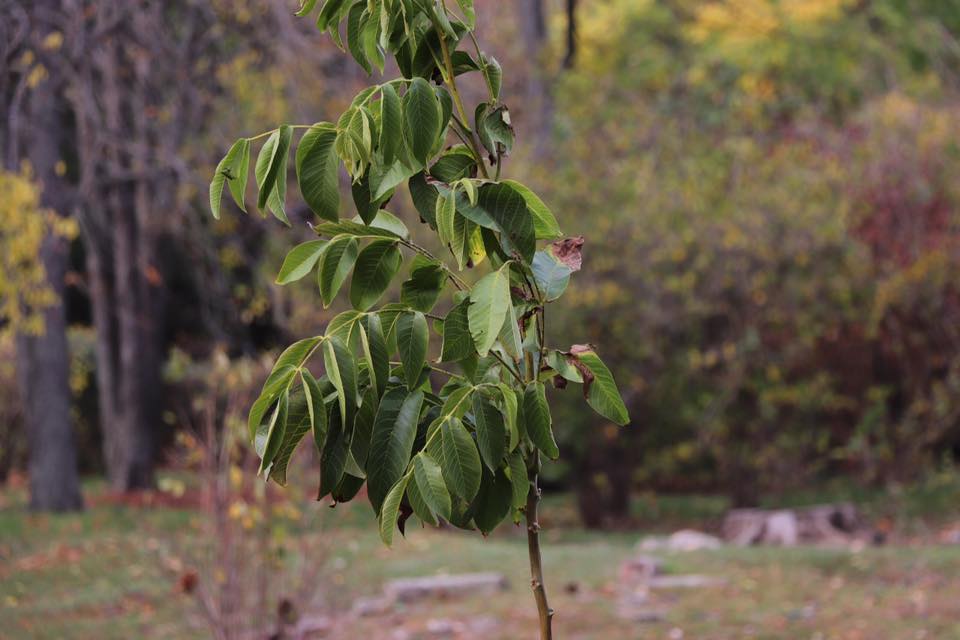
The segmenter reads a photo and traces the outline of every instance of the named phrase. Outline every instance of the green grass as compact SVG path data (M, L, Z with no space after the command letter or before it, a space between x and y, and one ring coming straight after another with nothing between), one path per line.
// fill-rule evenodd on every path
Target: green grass
M668 573L699 573L723 577L728 583L721 587L651 592L648 607L664 610L664 620L641 624L617 616L621 585L617 575L622 562L632 555L641 532L593 533L569 526L572 499L553 495L545 502L545 566L551 601L557 611L558 639L666 638L677 628L688 638L960 639L956 600L960 585L960 548L919 543L852 551L819 549L738 549L663 556ZM202 623L195 597L177 591L178 574L189 567L184 551L205 541L199 511L98 506L76 515L31 515L23 510L21 493L5 492L0 513L0 638L207 638L210 634ZM489 538L413 527L391 550L377 541L369 506L360 502L331 509L312 503L302 505L306 518L286 531L291 540L315 541L304 557L294 544L285 559L287 568L315 562L324 569L318 581L318 606L344 612L355 597L377 595L384 580L394 577L496 569L506 574L512 587L502 594L406 605L386 615L352 620L335 638L390 638L387 632L403 626L415 638L426 638L428 620L442 618L466 621L487 617L497 625L485 638L534 638L535 616L529 591L524 531L506 525ZM645 518L658 518L693 525L718 518L724 503L711 497L638 498L637 513ZM960 485L942 480L899 492L896 507L908 513L957 518L959 501L945 501ZM881 494L861 497L869 509L888 512ZM798 503L824 500L824 493L812 494ZM90 484L86 494L95 495L102 487Z

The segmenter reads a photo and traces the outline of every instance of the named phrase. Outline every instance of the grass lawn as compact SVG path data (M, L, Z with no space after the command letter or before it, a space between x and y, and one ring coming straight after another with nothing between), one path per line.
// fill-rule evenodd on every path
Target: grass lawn
M558 639L680 638L735 639L960 639L960 548L906 538L896 545L852 551L817 549L725 549L720 551L661 555L669 574L701 573L726 579L725 585L693 589L654 590L641 608L659 611L663 618L649 623L627 620L617 614L623 589L618 577L621 563L633 554L641 533L590 533L569 526L570 500L555 497L545 504L545 562ZM207 638L195 596L178 590L178 574L189 567L182 552L204 535L199 511L99 504L76 516L29 515L22 508L22 494L7 491L0 506L0 638ZM377 595L384 580L393 577L496 569L507 575L511 588L498 594L398 606L386 613L343 621L333 638L443 638L535 639L535 613L528 587L524 532L506 524L490 538L414 528L390 550L379 545L366 503L340 505L335 511L309 504L324 524L321 530L308 523L287 535L323 538L324 557L289 556L288 567L311 561L325 567L317 583L318 605L330 613L347 611L354 597ZM431 635L451 621L455 634ZM684 507L667 507L677 520L685 517Z

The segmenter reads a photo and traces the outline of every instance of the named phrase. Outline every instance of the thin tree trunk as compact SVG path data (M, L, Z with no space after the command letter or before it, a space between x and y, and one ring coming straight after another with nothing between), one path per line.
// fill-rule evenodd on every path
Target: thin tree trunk
M554 612L548 604L543 575L539 536L540 527L538 521L538 506L540 499L540 491L537 484L537 476L533 475L531 482L526 507L526 513L528 548L531 576L531 584L538 611L540 640L552 640L552 620Z
M527 85L527 103L531 111L526 127L532 138L533 156L535 160L543 160L549 155L551 138L554 122L554 103L549 78L545 69L545 53L548 37L543 0L522 0L517 4L522 38L526 48L529 65Z

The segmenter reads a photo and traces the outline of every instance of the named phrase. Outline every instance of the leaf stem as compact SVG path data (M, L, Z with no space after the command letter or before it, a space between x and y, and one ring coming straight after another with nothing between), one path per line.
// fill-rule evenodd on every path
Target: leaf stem
M267 137L272 134L276 132L279 128L274 128L274 129L261 133L251 137L245 138L249 141L255 141L262 138ZM292 129L309 129L315 125L300 125L288 125Z
M498 354L494 351L488 352L495 357L511 374L521 385L525 385L524 381L520 375Z
M475 134L468 124L469 120L459 91L457 87L452 59L445 35L438 29L442 55L445 69L443 73L445 82L448 86L459 116L458 124L463 127L469 138L474 152L477 158L480 169L484 177L489 179L489 175ZM445 2L442 9L447 12Z
M440 264L443 269L447 272L448 276L457 288L462 291L468 291L470 288L446 263L435 256L425 248L408 239L400 238L398 242L408 248Z

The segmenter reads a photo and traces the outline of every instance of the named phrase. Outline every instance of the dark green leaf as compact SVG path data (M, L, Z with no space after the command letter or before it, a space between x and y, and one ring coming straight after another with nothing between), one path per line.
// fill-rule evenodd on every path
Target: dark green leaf
M536 239L532 216L521 194L509 185L502 183L491 183L480 186L478 206L485 210L496 222L508 240L512 250L519 254L528 263L533 259L536 246Z
M328 336L324 342L323 348L326 373L331 383L337 391L341 417L348 428L352 423L357 400L357 370L354 358L349 348L338 338L334 336Z
M350 448L352 432L349 422L344 420L337 405L330 407L328 434L320 460L321 479L317 499L319 500L336 489L343 477Z
M440 106L432 89L427 81L419 77L413 79L409 88L403 99L404 131L408 147L416 161L424 165L440 133L441 121L441 113Z
M319 383L307 369L302 369L301 375L311 421L315 444L318 453L322 454L325 446L328 428L328 412L324 402L324 393Z
M510 477L512 488L512 505L515 510L524 507L527 499L530 488L527 468L521 451L514 451L508 458L508 470Z
M523 198L533 217L536 239L555 239L563 235L552 212L534 192L524 185L514 180L504 180L503 183L508 185L517 191Z
M473 399L473 409L477 435L477 444L484 462L491 471L496 469L505 455L507 443L507 436L503 416L497 408L480 393L476 393Z
M552 432L552 421L545 393L545 386L539 382L531 382L526 387L523 399L523 414L526 430L532 442L550 459L558 459L559 451Z
M438 263L429 263L415 268L412 272L410 278L401 285L401 302L418 311L428 312L434 307L440 296L447 278L446 270Z
M471 300L466 299L452 309L447 315L443 324L443 340L441 360L446 362L459 361L476 353L473 338L470 331L468 316L468 308Z
M357 259L351 284L350 297L353 308L360 310L366 310L372 307L388 288L394 276L398 271L402 262L402 257L396 241L384 239L372 242L361 251Z
M271 479L281 486L286 486L286 474L289 461L293 453L305 435L312 427L311 415L308 398L306 392L293 395L290 399L288 406L286 425L284 429L282 442L268 470L268 479Z
M375 388L378 397L384 393L390 372L389 353L381 321L377 314L372 313L367 315L365 319L366 323L365 330L363 334L365 353L371 373L371 380Z
M385 164L391 164L397 157L403 141L403 119L402 104L396 91L390 83L381 86L381 123L379 147Z
M340 199L338 175L339 163L334 147L337 134L335 127L328 123L320 123L311 127L301 140L296 153L296 168L299 186L304 200L314 213L324 219L337 222L339 214Z
M477 496L472 506L474 521L481 532L486 535L493 531L511 511L513 496L513 489L511 481L506 475L503 469L497 469L495 475L484 470L483 479Z
M477 493L481 482L481 460L474 441L459 419L452 418L443 421L440 426L441 432L442 468L445 479L452 492L468 501L473 500Z
M411 389L415 388L426 360L429 337L427 324L424 315L420 312L409 312L401 315L398 319L396 327L398 348L407 386Z
M404 473L409 462L417 430L419 415L423 397L421 392L408 393L405 388L395 388L388 391L381 400L373 430L367 466L368 474L368 489L371 502L378 513L388 491Z
M336 236L329 242L320 259L320 267L318 273L318 282L322 300L325 307L330 305L348 275L353 268L358 256L358 243L355 238L344 236Z

